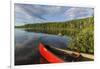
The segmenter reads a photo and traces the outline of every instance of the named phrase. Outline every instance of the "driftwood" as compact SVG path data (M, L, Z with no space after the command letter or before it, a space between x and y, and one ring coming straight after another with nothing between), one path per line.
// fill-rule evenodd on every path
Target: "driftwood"
M64 60L72 62L70 61L87 61L94 60L94 55L83 53L72 51L62 49L53 47L51 46L47 46L50 48L47 50L51 50L53 53L56 52L56 54L59 54L58 56L60 56L64 58ZM58 50L58 53L57 52Z

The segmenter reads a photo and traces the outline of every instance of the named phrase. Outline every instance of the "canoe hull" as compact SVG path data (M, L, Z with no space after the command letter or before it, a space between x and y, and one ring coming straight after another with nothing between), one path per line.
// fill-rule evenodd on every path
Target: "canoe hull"
M52 53L53 52L48 51L42 43L40 43L39 46L39 51L42 56L50 63L63 63L64 61L59 58Z

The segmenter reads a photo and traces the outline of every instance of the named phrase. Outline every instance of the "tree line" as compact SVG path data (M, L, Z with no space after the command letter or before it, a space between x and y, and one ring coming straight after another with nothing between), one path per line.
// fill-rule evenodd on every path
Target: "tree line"
M68 49L77 51L87 53L92 53L93 55L94 51L94 17L87 17L89 18L78 19L69 21L61 22L53 22L41 23L31 24L27 24L20 26L15 26L15 28L25 28L26 31L31 32L40 32L44 33L53 34L57 35L57 34L61 33L61 35L65 35L71 37L71 40L68 47L66 48Z

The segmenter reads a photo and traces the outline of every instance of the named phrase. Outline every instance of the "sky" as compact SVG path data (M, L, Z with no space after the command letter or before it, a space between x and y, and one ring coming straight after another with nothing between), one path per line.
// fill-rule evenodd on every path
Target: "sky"
M42 23L46 22L44 23L49 22L59 22L71 20L76 19L84 18L93 16L94 12L93 8L79 7L64 6L45 5L30 4L21 4L15 3L14 8L15 6L14 10L15 24L16 25L20 25L27 24L32 23L30 24L38 23Z

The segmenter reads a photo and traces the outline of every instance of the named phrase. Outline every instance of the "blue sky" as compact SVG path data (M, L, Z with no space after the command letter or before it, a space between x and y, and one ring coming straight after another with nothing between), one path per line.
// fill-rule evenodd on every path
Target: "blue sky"
M61 6L57 6L45 5L28 4L20 4L16 3L15 6L14 13L15 13L14 17L15 15L15 25L21 25L31 23L31 24L36 23L51 22L53 22L66 21L70 20L83 18L90 17L92 16L94 12L93 8L78 7Z

